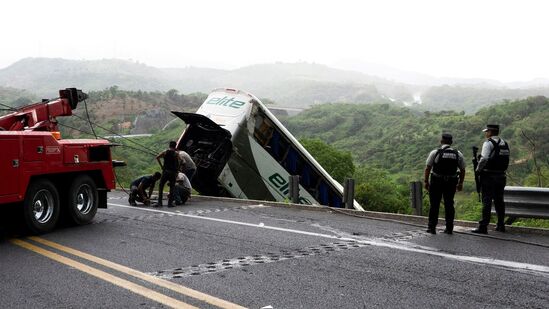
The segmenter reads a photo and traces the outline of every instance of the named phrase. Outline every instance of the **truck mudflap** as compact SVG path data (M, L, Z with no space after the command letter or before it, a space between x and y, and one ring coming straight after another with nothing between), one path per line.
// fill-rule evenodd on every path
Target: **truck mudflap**
M97 190L98 192L98 208L101 208L106 209L107 207L107 192L111 191L110 190L98 188Z

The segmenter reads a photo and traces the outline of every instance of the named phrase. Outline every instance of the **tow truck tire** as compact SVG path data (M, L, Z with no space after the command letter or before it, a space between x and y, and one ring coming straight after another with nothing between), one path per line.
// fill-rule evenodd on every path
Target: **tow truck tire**
M35 234L41 234L51 231L56 225L59 218L60 210L60 201L58 191L52 182L46 179L39 179L31 182L27 190L23 204L23 210L25 222L30 231Z
M67 198L66 209L69 220L76 225L83 225L92 221L96 214L98 206L98 200L99 202L97 187L93 179L87 175L80 175L74 179L67 193Z

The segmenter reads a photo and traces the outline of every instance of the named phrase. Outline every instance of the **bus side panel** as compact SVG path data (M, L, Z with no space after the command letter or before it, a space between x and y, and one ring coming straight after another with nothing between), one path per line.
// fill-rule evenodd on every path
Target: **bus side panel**
M233 176L244 193L248 198L253 199L278 200L271 192L261 177L250 146L250 140L246 130L239 127L241 130L234 132L233 139L233 144L236 149L229 160L228 164ZM227 187L228 183L223 185Z
M249 141L254 159L254 161L261 176L271 193L278 201L283 201L289 197L289 179L290 173L283 167L262 147L253 139L249 136ZM319 204L300 184L300 204Z
M290 132L286 130L282 124L258 101L252 112L248 126L251 134L261 147L291 175L300 175L300 184L319 204L334 207L342 207L342 197L343 189L341 185L335 181L293 136ZM303 190L299 195L304 196Z
M238 150L234 153L229 162L230 169L234 178L243 192L248 198L255 199L261 199L278 201L282 202L288 199L289 187L288 179L290 174L264 149L250 136L249 137L247 130L241 128L234 136L234 144ZM300 201L304 204L319 204L303 187L300 187ZM225 180L224 186L227 188L228 185Z
M233 197L243 199L248 199L247 195L243 191L235 177L232 172L228 163L223 169L218 179L219 184L224 187L227 192Z

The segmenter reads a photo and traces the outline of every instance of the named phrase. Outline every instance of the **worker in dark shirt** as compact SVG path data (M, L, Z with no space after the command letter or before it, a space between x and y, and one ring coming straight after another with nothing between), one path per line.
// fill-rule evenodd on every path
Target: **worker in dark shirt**
M168 207L174 207L173 203L174 193L174 188L178 172L179 162L179 155L176 149L176 141L170 141L168 149L155 156L162 169L162 174L160 180L159 186L158 203L152 206L158 207L162 206L163 191L164 185L168 182L169 186ZM160 159L163 159L163 165L162 163Z
M136 201L141 202L146 205L150 205L150 200L152 193L154 187L157 180L161 179L161 174L158 172L156 172L152 175L148 175L142 176L136 179L131 183L130 188L130 195L128 200L129 204L133 206L137 206ZM146 190L149 189L148 195Z

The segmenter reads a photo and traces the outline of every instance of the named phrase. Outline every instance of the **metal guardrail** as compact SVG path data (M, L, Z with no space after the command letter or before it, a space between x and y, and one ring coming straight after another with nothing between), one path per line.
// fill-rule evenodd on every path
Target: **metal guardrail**
M518 218L536 218L549 219L549 188L529 187L506 186L504 191L505 211L506 214L509 218L506 223L511 224ZM494 207L491 212L495 213Z
M342 198L343 206L348 209L354 209L355 182L354 179L346 178L345 181L345 185L343 189L343 194ZM300 175L289 175L289 184L288 197L293 204L299 204L299 196L300 198L299 192L300 188L299 185Z
M355 180L350 178L346 178L345 181L344 185L343 198L343 202L345 206L345 208L349 209L353 209L355 190Z
M291 202L297 204L299 203L299 180L300 176L298 175L290 175L289 178L289 192L288 194Z

